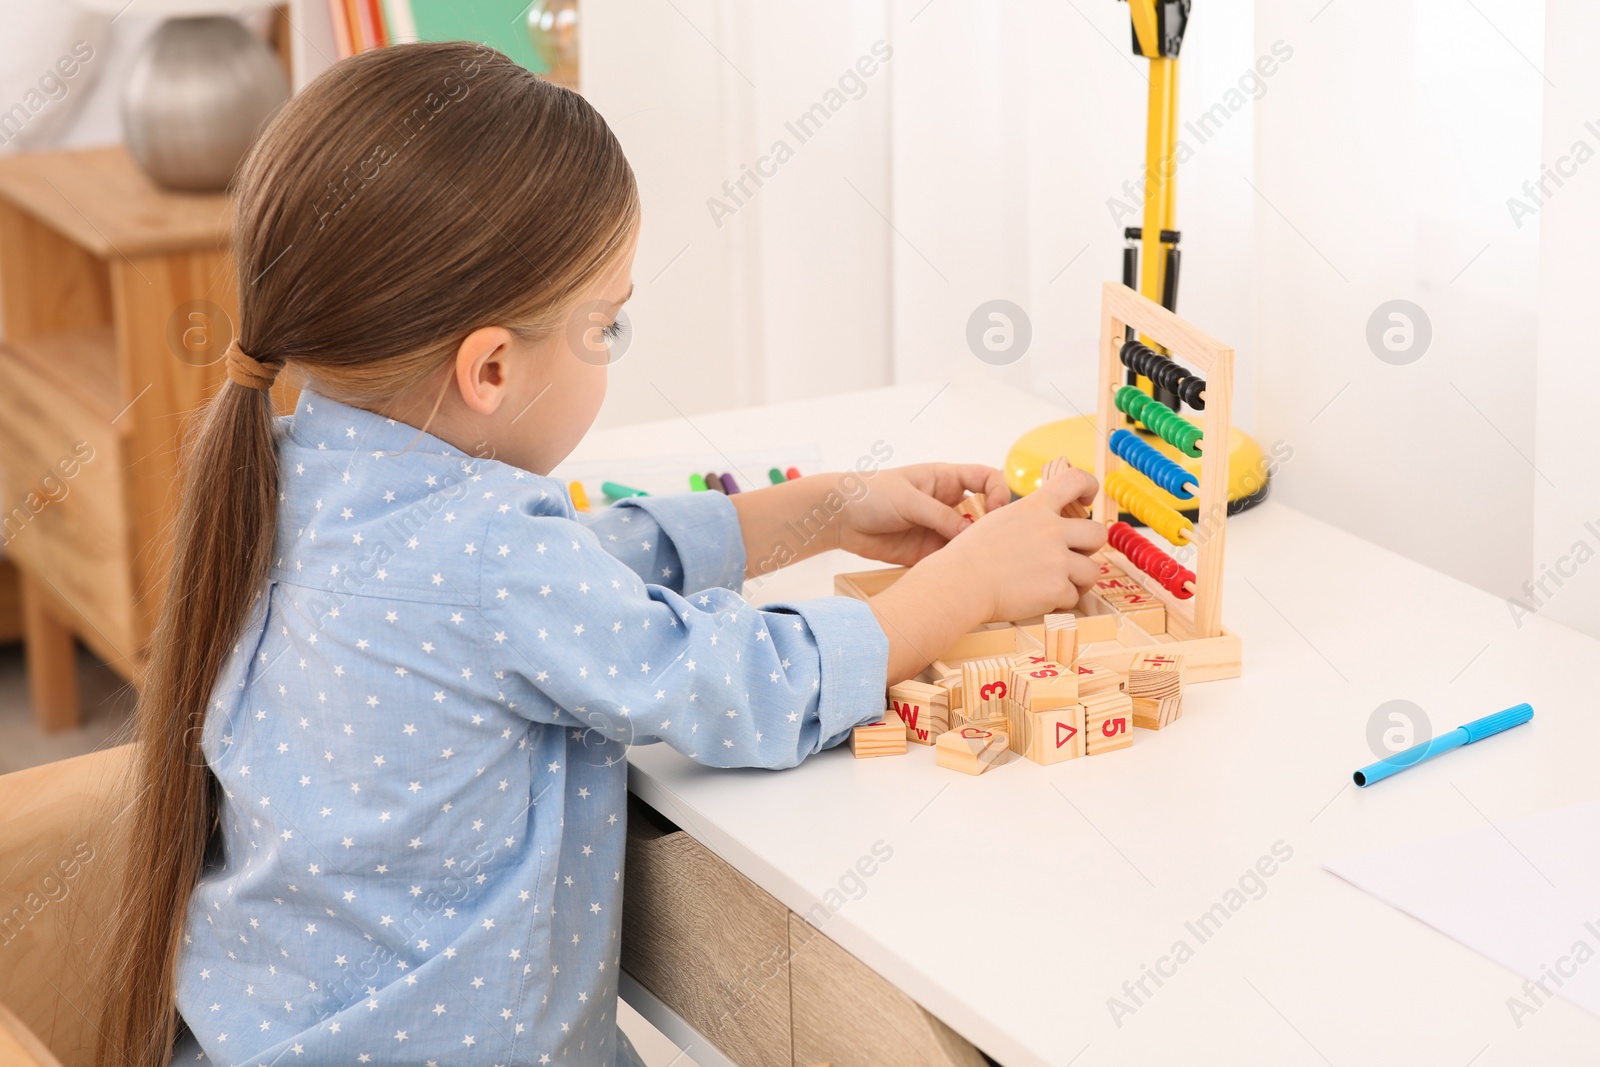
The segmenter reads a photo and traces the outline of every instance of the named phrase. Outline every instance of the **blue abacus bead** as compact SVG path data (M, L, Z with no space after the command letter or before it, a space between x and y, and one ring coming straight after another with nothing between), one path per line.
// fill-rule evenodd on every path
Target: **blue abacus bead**
M1192 479L1187 471L1128 430L1120 429L1113 432L1109 442L1113 452L1168 493L1181 500L1192 500L1192 494L1183 487Z

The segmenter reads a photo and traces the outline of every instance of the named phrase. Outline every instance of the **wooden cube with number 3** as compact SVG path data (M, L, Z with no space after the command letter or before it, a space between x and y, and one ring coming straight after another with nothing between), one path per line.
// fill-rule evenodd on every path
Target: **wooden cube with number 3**
M960 716L967 721L1003 716L1006 711L1011 665L1009 657L991 657L966 661L961 666L963 699Z

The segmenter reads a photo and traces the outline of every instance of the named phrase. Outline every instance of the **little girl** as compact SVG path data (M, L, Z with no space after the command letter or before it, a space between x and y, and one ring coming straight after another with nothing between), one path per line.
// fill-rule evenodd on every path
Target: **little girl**
M607 125L579 95L541 81L493 50L458 42L369 51L333 67L281 110L243 165L234 202L240 325L221 392L205 411L189 452L171 574L139 711L139 789L129 876L109 956L101 1064L637 1064L615 1021L628 745L661 741L710 766L791 767L883 713L885 682L911 676L971 626L1070 606L1093 580L1101 527L1060 513L1093 493L1093 479L1073 471L1013 505L997 470L934 464L879 472L804 551L838 547L914 568L871 604L840 598L754 607L737 593L754 560L772 559L786 528L838 489L839 476L821 475L731 497L713 492L628 501L581 521L552 470L591 425L606 386L604 343L627 296L641 213L633 175ZM274 419L267 387L291 364L304 387L292 417ZM953 507L967 490L983 494L993 513L967 530Z

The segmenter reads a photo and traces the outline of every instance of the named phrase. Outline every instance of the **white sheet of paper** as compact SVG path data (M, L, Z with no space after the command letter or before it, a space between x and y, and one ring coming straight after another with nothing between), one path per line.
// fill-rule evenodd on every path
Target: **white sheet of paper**
M1600 1015L1600 800L1596 800L1460 833L1327 862L1325 868L1365 891L1593 1013Z

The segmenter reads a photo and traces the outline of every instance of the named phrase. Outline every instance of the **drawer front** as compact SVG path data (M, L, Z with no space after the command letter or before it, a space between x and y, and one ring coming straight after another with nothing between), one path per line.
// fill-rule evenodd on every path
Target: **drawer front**
M51 592L124 657L135 658L145 635L135 633L128 529L124 493L122 443L113 425L0 346L0 544L27 572L39 578Z
M795 1066L826 1063L834 1067L987 1067L987 1061L971 1044L797 914L790 914L791 942L790 975L793 1053Z
M622 965L625 970L741 1067L791 1067L787 909L683 831L655 835L635 831L642 819L632 803L625 874Z

